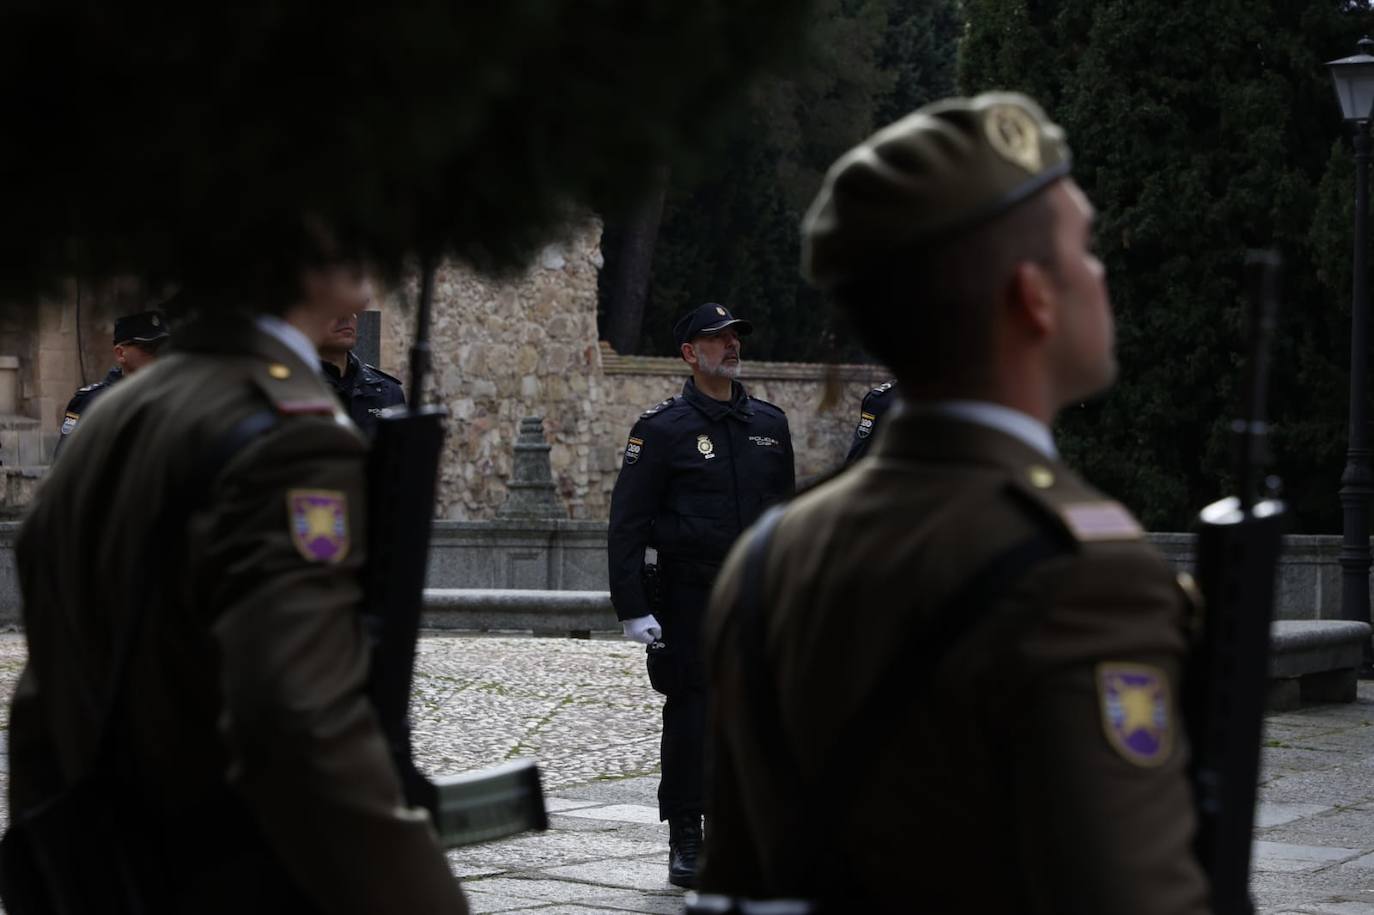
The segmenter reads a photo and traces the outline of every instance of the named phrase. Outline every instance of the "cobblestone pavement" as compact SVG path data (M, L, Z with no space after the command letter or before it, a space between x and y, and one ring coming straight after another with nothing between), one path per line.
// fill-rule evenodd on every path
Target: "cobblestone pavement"
M659 702L643 677L643 648L622 641L438 635L421 640L414 707L417 757L423 769L434 774L451 773L528 755L540 759L552 822L551 831L449 853L475 912L537 912L546 915L600 912L672 913L681 911L681 892L666 884L666 829L658 822L655 804ZM1258 817L1255 889L1259 915L1374 915L1374 683L1362 683L1357 704L1317 706L1269 717L1261 801ZM0 633L0 728L8 725L8 698L25 654L21 636ZM919 881L914 882L913 910L919 910Z

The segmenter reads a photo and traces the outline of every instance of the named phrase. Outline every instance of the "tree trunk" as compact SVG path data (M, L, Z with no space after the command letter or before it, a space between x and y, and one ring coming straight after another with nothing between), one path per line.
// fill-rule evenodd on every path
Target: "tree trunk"
M661 166L656 171L653 183L641 200L628 214L621 226L621 239L615 255L612 282L606 308L606 337L616 353L629 354L638 351L650 282L654 251L662 217L669 180L669 169Z

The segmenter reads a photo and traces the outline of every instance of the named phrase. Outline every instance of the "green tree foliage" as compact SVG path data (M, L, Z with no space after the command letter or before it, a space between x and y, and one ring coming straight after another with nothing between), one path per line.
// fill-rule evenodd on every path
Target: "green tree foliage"
M1067 130L1075 157L1075 175L1099 209L1097 237L1116 305L1121 380L1105 398L1064 412L1058 439L1070 460L1104 488L1125 498L1152 529L1183 529L1201 505L1225 493L1233 482L1227 422L1235 416L1248 320L1242 265L1247 248L1274 245L1285 257L1284 303L1274 361L1271 402L1276 463L1302 531L1327 531L1339 528L1338 489L1346 431L1353 182L1349 145L1323 61L1354 53L1354 40L1374 24L1366 4L1286 0L966 0L968 29L961 48L959 75L963 90L1018 89L1034 95Z
M806 46L786 70L763 78L754 89L752 102L701 169L675 175L657 243L640 352L658 354L675 352L670 332L676 317L703 301L720 301L756 322L757 332L747 345L750 358L810 360L859 355L844 343L827 307L800 279L798 225L832 160L894 116L952 91L959 20L955 0L818 0L807 22ZM617 224L610 218L604 248L609 258L617 248Z
M791 40L808 4L784 0L702 0L688 4L603 0L508 0L495 4L439 3L316 5L257 0L222 5L15 0L0 9L0 178L5 190L3 293L20 297L62 276L130 274L227 284L271 262L288 265L321 230L392 268L416 250L455 253L485 267L513 264L580 206L611 207L633 195L659 163L675 164L715 132L749 78Z

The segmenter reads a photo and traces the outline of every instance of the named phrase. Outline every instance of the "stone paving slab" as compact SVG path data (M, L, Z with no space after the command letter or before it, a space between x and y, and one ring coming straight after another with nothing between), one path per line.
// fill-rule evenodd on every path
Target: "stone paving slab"
M643 648L618 640L535 639L530 637L434 635L421 640L413 706L417 763L435 775L482 767L525 755L540 759L552 828L547 832L448 853L454 872L463 882L475 913L680 913L683 893L666 883L667 831L657 820L656 801L660 698L649 689L643 673ZM1311 707L1269 716L1257 822L1254 888L1258 915L1374 915L1374 683L1361 683L1357 703ZM9 697L25 654L20 635L0 632L0 821L8 819L4 800L8 768L4 753Z

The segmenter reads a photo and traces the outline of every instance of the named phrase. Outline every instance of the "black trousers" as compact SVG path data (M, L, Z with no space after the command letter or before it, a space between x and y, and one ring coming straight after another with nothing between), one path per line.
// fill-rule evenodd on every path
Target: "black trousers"
M661 779L658 794L660 818L666 820L679 815L700 815L704 809L706 686L701 647L701 631L710 589L719 567L715 564L689 563L664 563L662 567L664 613L660 620L663 630L663 641L672 651L679 668L678 686L666 699L663 709L663 725L661 741Z

